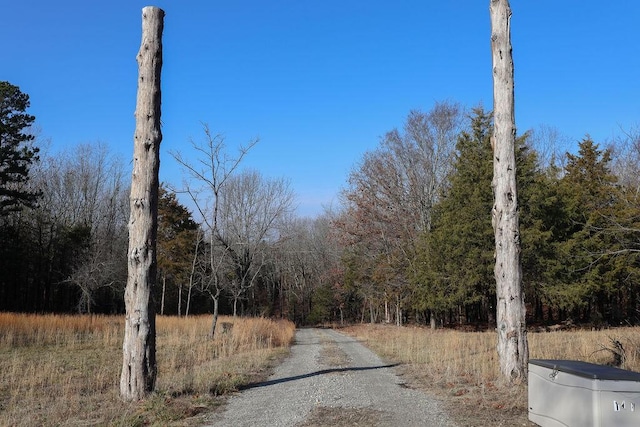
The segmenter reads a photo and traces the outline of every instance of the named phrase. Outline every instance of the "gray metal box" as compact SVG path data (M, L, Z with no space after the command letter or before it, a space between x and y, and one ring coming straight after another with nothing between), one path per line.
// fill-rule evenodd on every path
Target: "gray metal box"
M587 426L602 427L640 427L640 373L633 372L617 368L578 361L531 359L528 366L528 408L529 420L543 427L583 427Z

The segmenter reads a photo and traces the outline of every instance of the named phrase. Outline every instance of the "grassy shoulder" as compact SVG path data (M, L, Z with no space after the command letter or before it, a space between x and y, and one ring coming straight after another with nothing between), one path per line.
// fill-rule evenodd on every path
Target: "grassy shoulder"
M386 360L403 364L398 368L407 387L424 390L440 400L451 417L461 426L535 426L528 419L527 384L510 385L503 382L499 374L499 363L496 350L496 336L494 332L466 332L451 330L434 330L416 327L398 327L386 325L356 325L341 330L354 336ZM531 359L570 359L602 364L612 363L614 357L614 342L619 342L625 350L623 368L640 372L640 328L620 328L608 330L592 331L581 330L532 333L528 335Z
M210 315L185 318L157 317L157 347L158 375L156 392L142 403L124 403L119 396L119 381L122 359L123 317L99 316L42 316L0 313L0 391L0 425L23 426L103 425L114 426L193 426L202 424L205 414L214 410L225 401L220 397L236 390L241 386L261 379L287 355L294 338L295 328L291 322L254 318L221 318L220 323L226 323L226 331L212 340L207 337Z
M41 316L0 313L0 426L44 426L85 425L123 426L201 426L207 415L224 404L224 396L248 384L265 378L288 353L296 330L292 323L256 318L221 318L219 322L228 324L214 340L207 338L210 316L183 318L157 317L157 336L158 381L155 393L143 402L133 404L122 402L119 397L119 379L122 360L123 318L106 316ZM493 332L470 332L376 325L359 325L341 329L357 338L387 360L402 363L400 368L406 387L422 389L441 400L452 418L462 426L527 426L527 385L506 385L500 379ZM623 350L623 368L640 372L640 328L621 328L597 331L565 331L529 333L530 358L582 360L602 364L610 363L619 349L617 343ZM323 340L322 359L333 366L346 364L349 360L328 340Z

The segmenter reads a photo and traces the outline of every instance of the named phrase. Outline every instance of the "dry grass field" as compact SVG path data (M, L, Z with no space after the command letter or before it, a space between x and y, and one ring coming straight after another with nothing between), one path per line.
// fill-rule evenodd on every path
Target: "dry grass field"
M187 426L201 424L198 414L213 410L220 402L219 396L259 377L285 353L293 340L295 329L291 322L252 318L220 317L219 327L225 322L227 331L213 340L207 338L211 316L180 318L159 316L157 320L157 344L158 378L156 392L143 403L128 404L119 400L119 380L122 361L123 316L85 316L31 315L0 313L0 426L148 426Z
M527 419L527 390L525 384L507 386L501 381L496 350L496 332L465 332L450 330L431 330L427 328L361 325L345 328L345 332L355 336L386 360L402 363L401 370L408 387L421 388L440 397L447 406L449 414L462 426L531 426ZM581 330L529 333L530 359L570 359L602 364L611 363L614 359L615 341L621 342L626 359L621 367L630 370L640 372L640 328L619 328L599 331Z
M119 378L122 360L123 317L35 315L0 313L0 426L194 426L202 424L204 414L214 409L224 401L219 397L261 377L287 353L295 332L293 323L256 318L220 318L218 338L211 340L207 338L211 316L183 318L157 317L157 342L158 376L157 391L146 401L134 404L123 403L119 398ZM467 332L406 327L360 325L342 329L358 338L387 360L402 363L400 368L407 387L421 388L441 398L452 416L462 426L528 426L526 385L506 386L500 379L495 349L496 337L493 332ZM566 331L529 333L530 358L571 359L605 364L613 361L614 341L621 342L625 358L623 368L640 372L640 328L621 328L599 331ZM328 358L340 358L328 345L323 354ZM224 322L228 331L222 333Z

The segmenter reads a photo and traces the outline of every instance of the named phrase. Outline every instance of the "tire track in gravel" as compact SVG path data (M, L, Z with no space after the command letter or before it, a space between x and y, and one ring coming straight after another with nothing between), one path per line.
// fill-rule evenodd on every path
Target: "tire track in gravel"
M259 426L300 427L338 426L435 426L442 427L455 425L439 406L437 401L421 391L402 387L403 382L395 373L392 365L386 364L376 355L354 339L333 330L301 329L296 332L296 339L289 358L276 368L274 374L266 381L249 385L245 389L228 400L225 412L213 414L210 426L254 427ZM330 353L335 357L326 357Z

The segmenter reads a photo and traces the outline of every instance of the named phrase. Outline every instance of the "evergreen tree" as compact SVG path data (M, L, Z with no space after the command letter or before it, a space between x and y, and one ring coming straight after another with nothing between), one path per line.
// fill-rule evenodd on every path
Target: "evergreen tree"
M529 180L525 177L519 177L520 210L522 247L523 284L527 302L534 308L530 312L538 322L544 320L544 307L549 307L549 300L546 291L557 283L561 275L562 265L557 253L557 242L566 238L566 223L564 201L559 192L559 170L553 165L543 172L534 166L533 179ZM520 170L524 169L519 165Z
M619 238L610 228L611 219L617 217L620 211L620 193L617 185L617 179L610 169L611 159L611 150L602 150L587 136L579 145L578 155L567 154L567 163L564 176L560 183L560 192L564 206L565 238L557 243L559 257L563 266L560 279L556 285L546 291L549 297L558 307L569 311L580 320L592 320L598 322L604 318L611 318L612 298L618 291L624 277L629 276L629 268L617 255L623 247Z
M190 211L178 201L175 193L169 191L162 186L159 190L158 215L158 230L157 251L158 269L162 291L157 293L162 296L160 311L163 315L163 310L168 307L169 300L165 297L171 297L170 313L182 314L182 288L187 284L192 262L194 255L195 240L197 236L198 224L193 220Z
M486 319L495 291L495 283L493 277L493 251L494 239L490 215L493 202L491 183L493 170L490 138L491 132L491 114L480 107L474 109L470 132L463 132L457 142L453 173L450 177L450 188L436 207L432 231L425 235L424 246L418 252L416 277L418 292L422 297L421 307L441 314L454 308L472 308L474 313L469 315L475 320Z
M607 222L607 232L611 235L611 239L617 243L609 252L608 256L615 265L617 283L616 288L609 298L611 320L615 325L623 322L637 325L640 321L640 195L635 187L625 186L619 188L620 201L616 205L616 215L604 218Z
M28 179L30 165L37 160L38 149L30 145L35 137L28 132L28 128L34 123L35 117L25 112L30 105L29 96L21 92L19 88L3 80L0 84L0 216L4 216L9 211L14 209L23 204L29 204L35 201L37 194L24 188L24 184Z
M493 175L492 150L491 146L492 118L490 113L480 107L473 110L471 132L462 132L457 144L457 153L447 192L435 209L434 226L430 233L425 233L417 255L414 279L417 284L417 308L435 311L442 320L443 313L456 311L468 321L485 321L493 319L495 294L494 261L495 242L491 219L493 200L491 184ZM545 223L537 218L540 212L538 199L546 199L546 193L543 178L537 166L537 155L527 144L528 133L516 139L516 150L518 191L521 209L520 222L522 242L523 274L525 286L533 292L544 267L544 261L540 256L540 248L544 246L549 237L545 229Z

